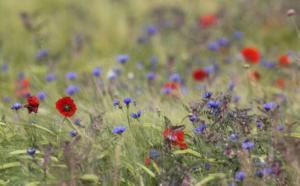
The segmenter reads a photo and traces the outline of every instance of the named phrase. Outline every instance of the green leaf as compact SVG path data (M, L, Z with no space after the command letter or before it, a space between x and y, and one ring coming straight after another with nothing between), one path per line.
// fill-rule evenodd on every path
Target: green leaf
M291 133L290 135L293 137L300 138L300 133Z
M90 174L85 174L79 178L84 181L97 182L98 181L98 177L96 175Z
M152 164L157 173L160 174L160 170L155 162L154 163L154 160Z
M101 159L108 154L108 151L105 151L101 153L98 157L98 159Z
M136 169L129 164L125 162L122 162L122 163L131 173L131 174L137 178L138 176L138 172L137 174Z
M27 152L27 150L15 150L17 151L13 151L8 154L13 155L26 154ZM36 154L40 154L40 153L37 149L35 153Z
M127 184L130 186L135 186L133 183L128 180L127 179ZM121 178L121 180L124 184L126 182L124 178Z
M0 180L0 185L3 186L7 185L7 182L6 182L2 180Z
M1 127L2 126L6 126L6 124L2 122L0 122Z
M38 129L42 130L51 134L51 135L55 135L53 132L46 128L35 124L32 124L30 125Z
M16 167L20 166L20 162L11 162L13 163L9 163L1 165L0 166L0 170L3 170L9 168Z
M138 165L148 174L152 177L155 178L155 174L149 169L143 165L142 165L138 163L136 164Z
M205 178L201 180L201 181L196 184L196 186L200 186L205 184L210 181L216 178L222 178L226 176L224 173L213 173L215 174L210 174Z
M175 156L176 155L181 154L189 154L199 158L204 157L199 153L190 149L186 149L184 150L180 150L174 151Z

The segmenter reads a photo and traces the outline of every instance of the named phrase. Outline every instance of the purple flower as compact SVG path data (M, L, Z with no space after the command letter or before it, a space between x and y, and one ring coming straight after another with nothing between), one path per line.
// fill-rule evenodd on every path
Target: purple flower
M242 180L246 177L246 173L242 172L238 172L240 173L236 173L235 176L236 179Z
M36 59L40 61L41 60L47 58L49 54L49 50L48 49L45 49L38 51L36 55Z
M210 100L207 104L209 108L215 108L219 107L221 103L220 102L218 99L216 102L215 102L211 100L211 102Z
M139 118L141 115L141 111L136 112L138 113L131 113L130 116L135 119Z
M82 42L82 36L78 34L76 36L75 34L74 41L79 44L80 43Z
M258 129L259 128L261 127L261 123L259 121L257 124Z
M11 101L11 97L9 96L4 96L3 99L4 102L9 103Z
M125 54L122 54L117 56L117 61L122 64L126 63L129 59L129 56Z
M196 116L192 115L194 116L189 117L189 120L193 122L194 120L195 122Z
M78 78L78 76L77 72L71 71L66 74L66 79L70 80L74 80Z
M125 103L127 105L131 103L132 101L132 99L128 97L123 99L123 103Z
M2 71L3 73L7 73L8 69L8 64L7 63L3 63L1 66Z
M147 79L150 80L154 80L156 78L156 74L152 72L149 72L147 75Z
M260 64L264 67L268 69L275 69L276 66L275 63L274 63L270 61L265 60L261 60Z
M98 77L99 76L101 75L102 71L103 70L99 67L96 67L92 72L93 75Z
M235 83L232 81L231 81L228 86L229 91L230 90L233 90L234 86L235 88Z
M21 80L25 77L25 73L23 72L19 72L18 76L19 80Z
M114 133L121 134L125 131L126 131L126 127L124 126L117 126L116 128L115 126L112 132Z
M47 74L45 77L46 81L50 82L56 80L56 74Z
M120 104L120 101L117 99L115 99L113 103L114 108L117 109Z
M77 135L77 131L73 130L71 131L70 131L69 135L72 137L76 137Z
M211 164L205 164L205 168L208 170L209 170L211 166L209 165Z
M44 92L38 92L37 94L37 98L41 100L44 100L47 96L48 95Z
M231 134L230 137L231 140L235 140L236 138L237 137L233 134Z
M151 36L156 34L158 32L158 28L155 26L149 25L151 26L146 26L144 27L144 31L149 35Z
M228 64L232 62L232 58L229 56L228 55L225 59L225 62Z
M230 44L229 39L225 37L220 37L222 38L218 38L217 43L221 46L228 46Z
M213 51L217 51L219 48L219 44L216 42L211 42L213 43L209 43L207 46L208 49Z
M80 125L81 120L77 118L73 121L73 125L74 124L78 126Z
M263 177L263 171L260 170L256 172L255 175L261 178Z
M172 91L173 90L169 87L163 87L161 90L162 93L166 95L171 93Z
M27 147L27 154L32 155L34 155L36 151L36 148L30 148L28 149Z
M243 142L242 147L244 149L246 149L251 150L255 145L255 143L253 142Z
M214 94L212 92L208 92L206 93L202 93L202 97L203 99L208 98L209 98Z
M151 159L158 158L160 156L159 153L158 155L156 150L152 150L149 152L149 156Z
M179 82L181 78L179 74L172 74L169 78L170 81L173 82Z
M150 59L150 62L156 64L158 62L158 58L156 56L152 56Z
M267 111L268 111L277 106L277 103L275 102L269 102L265 104L264 103L263 108Z
M17 110L21 108L22 108L22 104L20 103L16 103L12 105L11 106L12 111L13 110Z
M237 102L241 100L241 97L239 96L235 96L234 98L234 102Z
M68 95L72 95L79 91L79 89L80 89L78 85L69 85L71 86L67 87L66 92Z
M200 124L199 127L200 131L202 132L206 129L207 125L205 124Z
M203 71L209 74L215 72L216 69L215 66L207 66L203 68Z
M283 125L279 125L277 128L277 130L281 131L284 130L284 126Z
M234 33L234 37L237 39L242 39L244 35L242 31L237 31Z
M274 172L273 168L269 167L268 168L264 168L262 172L264 173L262 174L267 174L267 175L271 174L275 173Z
M291 16L295 14L295 10L294 9L290 9L286 12L287 16Z

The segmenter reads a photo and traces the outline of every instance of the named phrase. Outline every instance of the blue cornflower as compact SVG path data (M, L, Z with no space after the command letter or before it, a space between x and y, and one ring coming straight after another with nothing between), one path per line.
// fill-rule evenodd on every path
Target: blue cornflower
M228 86L229 91L230 90L233 90L234 86L235 88L235 83L232 81L231 81Z
M78 126L80 125L81 120L77 118L73 121L73 125L74 124Z
M82 41L82 36L78 34L76 36L75 34L74 41L77 43L81 43Z
M284 126L283 125L279 125L277 128L277 130L281 131L284 130Z
M242 180L246 177L246 173L242 172L238 172L240 173L236 173L235 176L236 179Z
M237 137L233 134L231 134L230 137L231 140L235 140L236 138Z
M257 124L258 129L259 128L261 127L261 123L259 121Z
M149 25L151 26L146 26L144 27L144 31L149 35L151 36L156 34L158 32L158 28L155 26Z
M194 116L189 117L189 120L193 122L194 120L195 122L196 116L192 115Z
M209 43L207 46L208 49L213 51L217 51L219 48L219 44L216 42L211 42L213 43Z
M229 39L225 37L220 37L222 38L218 38L217 43L221 46L228 46L230 44Z
M209 170L211 166L209 165L211 164L205 164L205 168L208 170Z
M209 98L214 94L212 92L208 92L206 93L202 93L202 98Z
M200 131L202 132L206 129L207 125L205 124L200 124L199 127Z
M158 158L160 156L159 153L158 155L156 150L152 150L149 152L149 156L151 159Z
M45 77L46 81L50 82L56 80L56 74L47 74Z
M116 126L118 127L114 127L113 132L113 133L122 134L125 130L126 132L126 127L124 126Z
M269 102L265 104L264 103L263 108L267 111L271 110L271 109L276 107L277 105L277 103L275 102Z
M66 74L66 79L70 80L74 80L78 78L78 76L77 72L71 71Z
M150 59L150 62L156 64L158 62L158 58L156 56L152 56Z
M18 76L19 80L21 80L25 77L25 73L23 72L19 72Z
M256 172L255 175L261 178L263 177L263 171L260 170Z
M237 39L242 39L244 35L242 31L237 31L234 33L234 37Z
M67 87L66 92L68 95L72 95L79 91L80 87L77 85L69 85L71 86Z
M194 133L201 132L200 128L196 128L198 127L195 128L192 130Z
M110 70L112 71L109 71L107 75L107 79L112 80L116 79L118 76L118 74L114 71Z
M247 142L243 142L242 147L243 149L247 149L250 150L255 146L255 143L254 142L250 142L246 141Z
M231 182L231 186L238 186L238 184L234 182Z
M22 104L20 103L16 103L12 105L11 106L12 111L13 110L17 110L21 108L22 108Z
M1 69L3 73L7 73L8 69L8 64L7 63L3 63L1 66Z
M47 94L46 93L41 91L42 92L38 92L37 94L37 98L41 100L44 100L47 96Z
M166 95L171 93L172 91L173 90L169 87L163 87L161 90L162 93Z
M77 131L73 130L71 131L70 131L69 135L72 137L76 137L77 135Z
M149 72L147 75L147 79L150 80L154 80L156 78L156 74L152 72Z
M262 174L268 174L266 175L270 174L273 174L274 172L273 168L269 167L268 168L264 168L262 172L264 173Z
M178 74L172 74L169 78L170 81L173 82L179 82L181 78L182 77Z
M129 59L129 55L123 54L117 56L117 61L122 64L126 63Z
M4 102L9 103L11 101L11 97L9 96L4 96L3 99Z
M241 96L235 96L234 98L234 102L237 102L241 100Z
M260 64L264 67L268 69L275 69L276 66L275 63L274 63L270 61L265 60L261 60Z
M120 104L120 101L117 99L115 99L113 103L114 108L117 109Z
M102 69L99 67L95 67L97 68L93 69L92 74L95 76L100 76L102 72Z
M140 61L136 63L136 68L140 70L142 70L144 67L144 65L142 61Z
M126 103L124 104L129 105L132 101L132 99L128 97L123 99L123 103Z
M211 100L211 102L210 100L207 104L209 108L215 108L219 107L221 103L220 102L218 99L216 102L215 102Z
M38 51L36 55L36 59L39 60L41 60L47 58L49 54L49 50L48 49L45 49Z
M36 151L36 148L30 148L28 149L27 147L27 154L32 155L34 155Z
M224 59L227 64L231 63L232 62L232 58L229 56L228 56Z
M214 66L207 66L203 68L203 71L209 74L215 72L216 71L216 67Z
M138 113L131 113L130 116L135 119L139 118L141 115L141 111L136 112Z

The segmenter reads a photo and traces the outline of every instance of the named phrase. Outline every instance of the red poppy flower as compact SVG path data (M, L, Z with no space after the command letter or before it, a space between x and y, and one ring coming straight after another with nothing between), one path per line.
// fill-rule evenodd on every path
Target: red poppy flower
M279 65L282 67L288 66L290 63L290 59L287 57L289 56L283 55L279 57Z
M260 80L261 76L259 72L255 71L251 71L249 74L249 77L250 81L256 81Z
M149 156L147 156L147 158L145 160L145 165L150 165L151 160Z
M73 116L77 109L75 103L74 105L74 100L73 100L69 97L65 97L61 99L59 99L56 103L56 108L62 115L66 117L70 117Z
M275 85L279 88L283 89L285 86L285 80L284 79L280 77L281 78L279 78L275 81Z
M182 144L180 144L180 149L183 150L187 149L187 145L184 143Z
M27 100L29 104L28 104L23 107L27 108L29 113L27 114L30 114L32 112L36 113L38 112L39 100L34 96L29 96L28 95Z
M205 28L206 27L208 27L215 24L216 22L216 18L214 14L206 14L201 16L200 15L199 21L201 26Z
M194 80L198 81L202 81L204 79L208 77L208 74L204 71L201 69L197 69L199 70L194 71L193 76Z
M168 138L172 141L172 145L174 145L177 146L175 145L181 146L179 145L183 144L184 140L184 132L182 131L174 131L171 129L166 129L164 132L163 137L164 135L164 139Z
M164 88L171 88L172 90L176 90L180 89L180 85L178 83L172 82L168 82L164 84L163 87Z
M259 52L256 48L252 47L246 47L242 49L242 54L244 58L247 62L255 64L259 62L260 58L260 56Z

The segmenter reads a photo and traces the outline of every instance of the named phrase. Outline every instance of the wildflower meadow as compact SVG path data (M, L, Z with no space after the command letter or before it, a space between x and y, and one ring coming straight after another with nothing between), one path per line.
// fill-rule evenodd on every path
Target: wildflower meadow
M204 185L241 186L265 185L278 186L300 186L300 7L299 0L162 0L24 0L1 0L0 5L0 186L101 186L200 186Z

